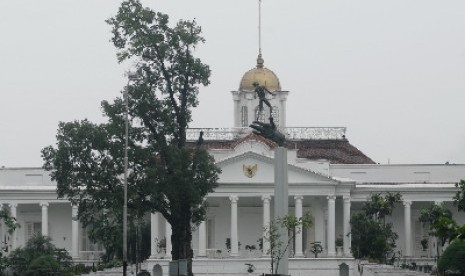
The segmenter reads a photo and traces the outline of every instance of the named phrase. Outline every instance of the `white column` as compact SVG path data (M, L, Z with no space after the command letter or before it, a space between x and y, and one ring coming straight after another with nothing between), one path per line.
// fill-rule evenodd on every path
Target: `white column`
M254 94L256 93L245 93L246 102L248 111L248 124L251 124L256 118L254 102ZM259 103L256 101L255 99L255 103Z
M49 203L47 202L40 202L40 204L39 204L42 208L42 218L41 227L42 235L44 236L48 236L48 209Z
M281 108L280 113L280 127L286 127L286 106L287 98L287 92L279 93L280 97Z
M343 240L344 252L344 256L351 256L350 248L351 246L351 238L350 231L351 233L350 219L350 215L351 201L350 196L348 196L343 198L344 205L343 206Z
M411 206L412 202L410 201L405 201L403 202L404 208L404 216L405 236L405 251L404 256L408 257L412 256L411 237Z
M11 246L13 250L17 248L17 234L18 228L16 228L13 232L11 236ZM16 219L17 217L17 208L18 204L15 202L9 204L10 208L10 213L11 217Z
M76 205L72 205L72 250L71 254L73 259L78 259L79 257L79 235L78 237L79 232L79 228L78 211L78 206Z
M198 231L199 239L198 252L198 256L201 257L206 257L207 255L207 246L206 227L206 221L202 221L199 226Z
M241 122L241 117L242 117L240 105L240 92L236 91L233 92L234 110L234 126L237 127L242 127Z
M295 248L294 253L295 251L295 257L303 257L302 244L302 230L303 230L301 226L299 226L294 230L296 230L295 243ZM303 213L302 208L302 204L303 196L296 196L294 197L295 201L295 216L297 219L301 218Z
M160 239L159 230L159 217L160 217L159 213L151 213L151 254L150 258L153 259L157 257L158 253L158 243Z
M232 194L229 198L231 202L231 230L230 245L231 249L230 254L231 257L235 257L239 256L238 245L238 227L237 208L238 196Z
M267 229L269 229L270 221L270 204L271 196L267 195L263 195L265 196L262 196L263 206L263 242L262 255L265 256L270 256L269 252L270 248L270 243L268 239L267 241Z
M327 233L327 238L328 246L327 244L328 250L328 256L334 256L336 255L335 246L335 198L337 198L333 195L331 195L327 197L328 201L328 212Z
M172 233L172 229L170 224L166 219L165 222L165 229L166 247L166 255L164 255L168 258L171 258L172 254L171 255L172 247L171 239Z

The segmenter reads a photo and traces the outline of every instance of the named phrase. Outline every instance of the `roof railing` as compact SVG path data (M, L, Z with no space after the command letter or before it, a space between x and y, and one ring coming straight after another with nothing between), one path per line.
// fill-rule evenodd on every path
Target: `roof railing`
M346 127L287 127L280 130L285 133L287 139L292 141L301 140L341 140L345 139ZM253 131L248 127L239 127L235 128L188 128L186 135L188 141L196 141L199 137L201 131L203 131L203 139L207 141L219 140L228 141L234 140L251 133Z

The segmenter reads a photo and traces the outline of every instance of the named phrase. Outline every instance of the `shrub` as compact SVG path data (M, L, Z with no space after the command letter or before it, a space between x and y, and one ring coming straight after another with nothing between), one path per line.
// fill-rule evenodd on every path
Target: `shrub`
M440 258L438 264L438 270L443 273L447 273L450 275L465 275L465 241L461 240L456 240L447 247L443 254Z
M36 276L47 275L52 272L57 272L60 268L60 266L58 262L53 256L48 255L44 255L32 260L32 261L29 266L27 271L28 275L32 275Z
M39 262L35 265L44 265L48 262L50 265L49 257L54 259L54 261L58 264L59 270L70 267L71 263L71 258L68 253L65 249L60 249L56 248L49 237L40 235L35 235L29 240L28 240L24 248L18 248L11 252L11 253L8 257L8 262L12 271L19 273L23 271L29 271L31 266L34 261ZM40 259L40 257L44 257L48 256L48 257L44 259Z

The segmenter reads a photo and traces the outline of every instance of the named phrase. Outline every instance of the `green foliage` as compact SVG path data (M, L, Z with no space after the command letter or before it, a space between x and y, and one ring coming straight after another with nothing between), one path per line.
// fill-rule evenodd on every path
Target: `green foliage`
M20 227L20 226L16 221L15 217L11 217L10 213L6 210L2 208L1 210L0 208L0 223L2 220L5 226L6 226L7 232L11 234L16 228ZM4 272L8 265L8 258L4 256L3 257L4 248L0 248L0 275Z
M442 246L449 240L455 238L456 234L455 228L457 228L456 223L452 219L452 212L448 209L442 204L433 204L427 208L420 209L420 215L419 219L424 225L428 225L430 230L429 235L436 237Z
M94 270L93 266L87 266L83 264L77 264L71 266L64 271L61 272L62 275L67 275L71 276L84 274L88 274Z
M28 267L27 272L28 275L40 276L44 275L50 275L50 273L54 272L58 272L60 268L60 266L56 259L52 256L48 255L44 255L39 257L38 257L32 261Z
M454 198L454 206L457 206L458 210L461 211L465 211L465 180L460 180L460 182L455 184L457 188L459 188ZM465 240L465 224L461 226L457 226L456 231L456 238L461 240Z
M312 253L313 253L315 258L318 258L318 253L319 255L322 251L323 253L323 245L322 247L321 242L312 242L311 245L310 249Z
M231 249L231 240L230 238L226 238L225 245L227 250L230 251ZM240 248L241 244L239 240L238 243L238 248Z
M423 238L420 242L423 250L425 251L428 247L429 246L429 242L427 238Z
M392 229L392 224L389 223L385 224L368 217L363 213L353 214L351 218L352 231L351 229L352 241L352 252L355 258L359 259L362 258L368 258L376 260L379 262L385 261L386 254L393 251L396 245L395 242L399 236Z
M441 245L444 246L447 241L451 241L455 239L458 235L457 230L458 226L454 220L450 218L445 217L441 217L435 224L433 224L431 228L434 229L435 234L439 239L441 241Z
M391 193L389 192L384 195L377 193L371 195L370 200L365 203L363 209L367 217L370 217L375 220L383 220L384 224L385 217L392 214L394 207L395 203L400 202L401 198L400 193Z
M363 208L364 212L352 215L351 220L351 230L352 242L351 246L352 252L355 258L370 258L382 262L386 261L386 255L394 250L398 236L399 235L392 230L392 224L384 222L387 215L391 215L396 203L400 202L401 196L399 193L382 195L378 193L370 196L369 200L364 204Z
M28 271L30 272L37 268L39 272L39 268L54 267L54 263L56 262L60 269L65 269L70 267L71 263L71 258L65 249L58 249L52 243L50 237L39 235L35 235L29 240L28 240L24 248L18 248L11 252L8 261L12 270L19 273ZM39 257L43 257L47 255L47 258L38 259ZM50 257L55 261L50 263ZM29 267L34 263L34 268Z
M465 275L465 241L461 240L456 240L449 245L446 249L443 254L440 258L438 262L438 270L442 273L446 273L449 275Z
M257 239L258 247L259 245L259 250L263 250L263 238L258 238L260 239Z
M204 41L200 28L195 21L181 20L171 27L168 15L153 11L142 6L138 0L128 0L122 2L117 14L106 21L112 28L112 42L118 51L117 56L119 62L130 61L134 66L124 93L128 94L129 132L128 161L129 165L128 188L128 218L140 219L148 212L160 212L172 226L172 259L191 259L192 224L199 224L205 217L204 197L216 187L219 171L210 155L200 146L189 148L186 144L186 130L191 120L192 109L198 105L199 85L209 85L210 68L193 55L195 50ZM57 182L57 191L60 198L66 198L79 205L79 218L84 226L91 225L94 230L92 237L102 242L108 251L113 246L113 256L118 250L117 245L121 240L119 234L122 222L124 160L123 156L124 138L125 102L121 97L112 102L102 101L103 114L109 121L101 124L95 124L85 120L59 124L56 147L50 146L43 149L44 168L51 171L51 178Z
M455 184L456 187L459 188L459 191L457 191L455 196L454 197L454 206L457 206L458 210L461 211L465 211L465 180L460 180L460 182Z
M313 222L311 218L311 214L307 211L302 217L298 218L292 215L287 215L281 218L276 219L271 221L269 227L265 228L265 238L270 244L270 248L267 253L271 255L271 273L277 273L280 261L288 252L289 247L294 238L296 234L301 232L304 227L307 228L312 226ZM283 240L283 235L281 234L284 230L287 233L291 233L287 240Z
M433 204L428 207L429 208L424 208L420 210L420 215L419 220L426 225L433 225L439 221L442 217L451 218L452 218L452 213L449 209L445 208L444 204L442 203L440 204Z
M105 249L105 253L101 256L101 260L105 263L108 263L115 259L121 259L122 255L122 224L113 225L107 224L99 224L106 220L100 220L95 222L92 227L87 228L89 237L92 241L103 243L102 244ZM150 238L150 224L142 220L136 220L130 216L128 219L128 260L133 263L137 262L135 257L139 255L139 261L142 261L150 256Z
M12 218L10 214L8 211L4 209L0 209L0 221L3 221L6 227L9 234L10 234L17 228L21 226L17 223L15 218L13 216Z

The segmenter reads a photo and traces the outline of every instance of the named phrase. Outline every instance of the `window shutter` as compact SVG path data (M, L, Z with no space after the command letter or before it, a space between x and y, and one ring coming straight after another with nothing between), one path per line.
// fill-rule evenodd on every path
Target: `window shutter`
M31 239L34 233L34 224L31 222L26 222L26 229L25 242L29 241L30 237Z

